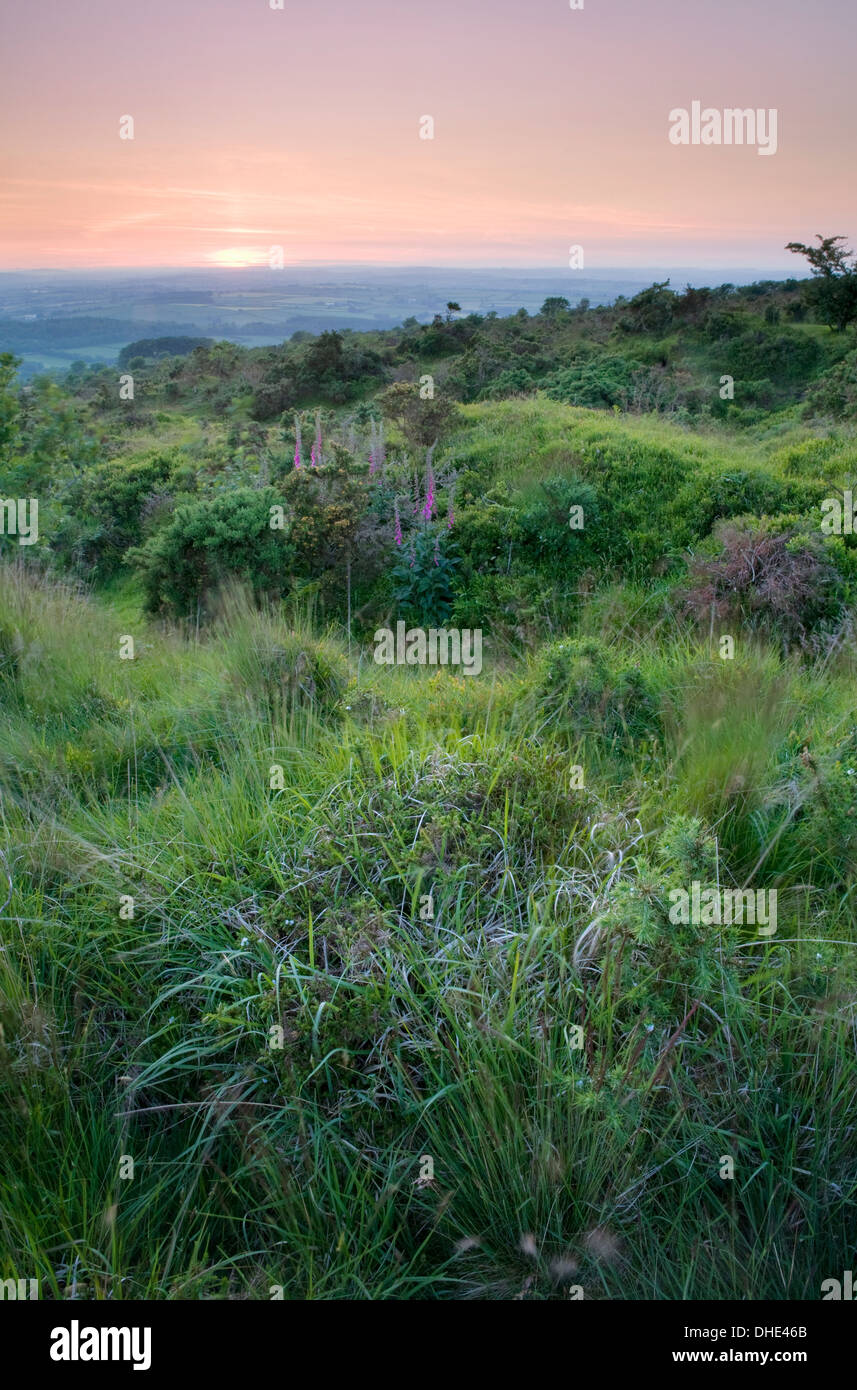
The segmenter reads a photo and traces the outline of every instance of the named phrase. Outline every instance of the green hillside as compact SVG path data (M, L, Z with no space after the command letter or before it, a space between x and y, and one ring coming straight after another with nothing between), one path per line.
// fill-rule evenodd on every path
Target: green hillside
M817 1299L822 1279L853 1261L857 1180L854 1146L857 835L857 550L846 503L857 482L857 338L829 326L811 281L674 292L667 285L595 310L549 299L538 316L460 316L453 306L389 332L299 335L276 349L202 345L180 357L132 355L121 369L85 368L20 389L11 357L0 358L0 499L38 499L38 543L0 535L0 791L3 909L0 966L0 1135L7 1162L0 1193L0 1277L26 1267L58 1296L177 1298L400 1299ZM378 663L377 632L412 627L482 633L482 668ZM767 894L769 923L680 920L674 905L694 892Z

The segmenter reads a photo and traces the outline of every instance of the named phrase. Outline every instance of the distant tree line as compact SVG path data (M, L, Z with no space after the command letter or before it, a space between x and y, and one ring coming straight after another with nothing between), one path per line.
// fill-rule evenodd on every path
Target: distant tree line
M143 360L169 357L181 357L189 355L195 348L212 346L214 340L210 338L185 336L169 336L136 340L128 344L120 351L117 361L120 368L126 368L136 357Z

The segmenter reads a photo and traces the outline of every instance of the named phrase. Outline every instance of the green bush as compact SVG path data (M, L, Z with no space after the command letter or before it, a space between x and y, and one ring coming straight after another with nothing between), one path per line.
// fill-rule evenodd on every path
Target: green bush
M803 413L808 417L823 415L837 419L854 419L857 414L857 350L849 354L818 379L808 393Z
M295 552L287 530L271 529L272 507L283 503L273 488L255 489L244 487L178 508L168 526L158 532L128 557L136 566L143 583L147 608L151 613L166 610L178 616L189 616L212 593L229 579L244 581L255 595L282 596L290 587Z
M801 864L813 881L833 883L841 887L857 885L857 728L852 728L835 748L816 757L807 751L795 765L795 774L802 789L803 805L788 845L791 862Z
M144 535L145 511L154 499L168 492L174 461L170 454L156 453L144 457L119 458L90 468L70 480L60 491L58 500L62 503L63 517L51 543L54 552L82 566L91 567L97 577L103 580L117 571L127 550L141 543Z
M534 691L549 717L562 732L579 736L590 735L607 744L629 745L640 739L658 737L662 728L657 695L638 668L624 664L594 639L561 639L543 648L536 660Z
M743 381L758 383L763 377L779 384L805 382L814 375L822 361L822 351L815 339L798 330L759 328L744 333L729 340L727 353L722 357L723 369L735 378L737 394Z
M644 370L644 364L638 360L617 356L603 355L592 361L586 361L562 371L555 372L544 380L543 387L549 398L572 405L602 408L625 405L633 395L636 374Z
M517 527L520 538L516 558L519 563L540 568L560 566L564 576L569 577L580 572L593 558L600 522L600 511L595 487L575 479L566 477L552 477L541 484L541 492L523 505L518 518ZM582 508L582 529L573 529L570 524L573 506Z
M474 574L499 567L507 568L510 542L514 545L518 535L519 514L508 487L496 487L489 490L481 490L478 501L458 506L455 521L455 537L468 580ZM463 488L459 478L457 494L469 495L469 488ZM467 478L474 476L468 471Z

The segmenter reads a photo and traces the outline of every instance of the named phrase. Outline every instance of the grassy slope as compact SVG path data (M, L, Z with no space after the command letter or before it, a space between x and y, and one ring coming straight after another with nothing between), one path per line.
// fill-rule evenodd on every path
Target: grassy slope
M11 886L0 949L0 1277L35 1275L59 1297L265 1297L279 1284L290 1298L563 1297L578 1283L588 1298L809 1298L855 1259L855 836L854 653L805 664L743 641L733 664L673 624L651 575L603 587L580 606L579 631L657 692L663 718L655 736L634 738L561 720L540 692L538 660L489 660L480 678L381 667L287 613L255 615L234 596L220 624L191 641L144 622L135 584L123 581L88 599L6 570L0 582L0 818ZM840 486L857 465L853 431L813 434L790 405L734 435L710 423L698 434L663 420L571 408L542 397L468 406L450 448L460 466L524 499L553 475L583 476L608 492L616 522L684 545L695 501L726 477L763 474L784 486ZM146 415L133 431L111 416L116 453L178 446L215 486L241 479L222 414L190 384L188 399ZM669 924L668 891L692 880L777 887L781 902L777 937ZM607 342L608 314L556 328L501 321L484 329L499 351L529 332ZM676 337L672 361L716 386L705 343ZM632 337L612 347L657 358L656 346ZM119 636L134 634L136 661L119 660ZM798 325L832 352L826 329ZM734 1181L719 1176L725 1155L735 1159ZM445 373L447 359L408 367Z
M579 1283L588 1297L810 1297L854 1256L854 910L843 892L787 892L775 942L703 930L671 941L662 916L667 889L712 849L686 844L683 865L658 841L674 814L692 812L730 832L718 876L757 859L770 824L761 813L782 776L784 750L828 744L851 718L854 662L802 670L761 649L746 648L732 669L655 625L630 637L627 606L594 599L582 623L650 675L678 711L675 732L628 755L550 725L527 673L488 669L479 680L354 666L344 687L315 698L265 671L271 651L318 640L234 604L220 629L192 645L141 624L126 591L119 609L6 577L3 608L26 641L2 701L6 855L12 880L2 956L4 1109L1 1274L32 1270L48 1289L102 1297L264 1296L281 1283L288 1297L553 1297ZM549 406L540 431L529 406L474 409L484 446L512 467L515 429L550 452L552 432L613 431L611 420L577 420ZM787 862L772 881L794 890L814 866ZM136 633L137 661L118 660L118 635ZM570 765L586 767L586 789L569 790ZM134 896L134 922L119 918L121 894ZM722 1155L735 1158L736 1180L719 1179ZM270 765L283 767L284 789L269 789ZM134 1158L134 1179L119 1178L123 1154ZM283 1028L283 1050L270 1046L272 1026ZM331 667L345 660L328 640Z

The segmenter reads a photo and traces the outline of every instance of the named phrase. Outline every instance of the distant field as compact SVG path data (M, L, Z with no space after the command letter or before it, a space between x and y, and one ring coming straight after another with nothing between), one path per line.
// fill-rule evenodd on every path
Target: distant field
M114 342L95 344L82 349L78 348L39 350L31 352L16 352L22 363L19 374L24 380L44 372L64 371L75 361L83 360L89 363L115 363L119 352L124 345L123 341Z

